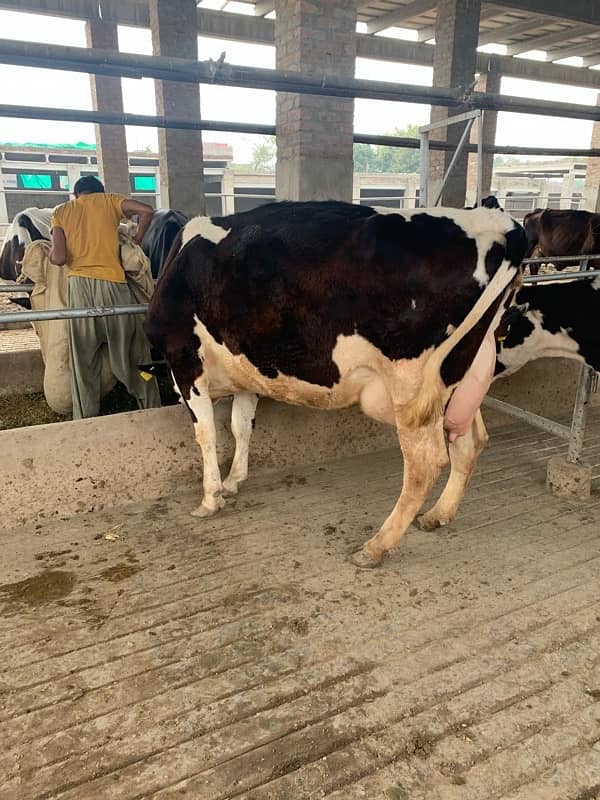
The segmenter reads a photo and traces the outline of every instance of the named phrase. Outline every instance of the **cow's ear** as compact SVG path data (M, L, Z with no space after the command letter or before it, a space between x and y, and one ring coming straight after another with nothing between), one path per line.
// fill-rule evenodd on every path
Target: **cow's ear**
M515 227L506 233L506 257L512 265L519 266L526 254L528 246L528 242L526 232L522 226L514 222Z

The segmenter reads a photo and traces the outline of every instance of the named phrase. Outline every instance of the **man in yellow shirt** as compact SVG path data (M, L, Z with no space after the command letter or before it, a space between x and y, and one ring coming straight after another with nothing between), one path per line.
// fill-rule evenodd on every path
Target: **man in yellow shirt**
M74 188L75 199L56 208L51 221L52 244L49 256L51 263L58 265L68 264L68 299L70 308L135 304L120 259L118 228L122 217L139 216L139 225L134 241L140 244L154 214L152 207L118 194L105 193L104 186L97 178L86 176L76 182ZM160 407L160 398L155 378L145 382L136 365L151 360L148 344L143 333L139 315L76 318L69 321L69 346L71 362L73 409L73 419L95 416L99 413L101 394L101 347L107 346L110 368L114 375L137 400L141 408Z

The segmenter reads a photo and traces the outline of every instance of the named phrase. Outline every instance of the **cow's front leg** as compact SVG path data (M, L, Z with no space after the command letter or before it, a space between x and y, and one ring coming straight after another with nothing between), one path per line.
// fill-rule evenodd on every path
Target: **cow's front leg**
M480 411L478 411L469 430L465 435L457 437L449 446L451 469L449 478L443 491L435 505L427 512L417 519L419 526L425 530L431 530L449 523L455 518L466 489L479 457L486 446L489 438Z
M187 402L193 415L195 435L196 440L201 449L203 462L203 497L201 505L191 512L194 516L204 517L212 515L224 506L223 489L217 457L216 438L213 404L208 391L207 381L201 377L194 382Z
M239 484L247 478L248 468L249 447L254 421L255 413L259 397L253 393L244 392L234 395L233 399L231 421L231 428L235 441L235 451L229 474L222 484L225 495L234 495L238 493Z
M402 537L414 519L443 467L447 464L448 459L443 430L443 422L441 418L434 423L414 430L398 428L398 433L404 460L403 484L400 498L377 534L366 543L361 550L353 555L353 562L359 567L373 567L380 563L384 555L398 546Z

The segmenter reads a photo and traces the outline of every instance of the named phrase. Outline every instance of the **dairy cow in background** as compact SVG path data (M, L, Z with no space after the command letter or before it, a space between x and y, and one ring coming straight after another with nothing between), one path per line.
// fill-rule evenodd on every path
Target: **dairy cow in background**
M0 278L13 281L17 279L21 271L21 265L26 247L34 241L50 239L50 221L53 212L53 208L28 208L16 216L8 229L0 251Z
M537 209L525 215L523 223L528 239L527 258L535 258L561 256L573 256L598 253L600 246L600 214L585 211L552 209ZM555 269L562 270L570 264L577 262L556 262ZM529 266L531 274L538 274L540 264L533 264Z

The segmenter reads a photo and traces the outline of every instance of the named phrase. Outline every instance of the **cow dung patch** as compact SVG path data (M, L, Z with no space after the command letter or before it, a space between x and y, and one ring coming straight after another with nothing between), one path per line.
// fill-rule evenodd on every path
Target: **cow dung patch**
M23 604L38 608L46 603L60 600L69 595L72 591L77 581L75 573L70 571L56 570L47 570L37 575L21 581L0 586L0 599L8 601L10 605Z

